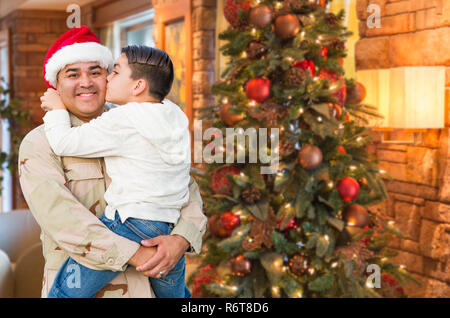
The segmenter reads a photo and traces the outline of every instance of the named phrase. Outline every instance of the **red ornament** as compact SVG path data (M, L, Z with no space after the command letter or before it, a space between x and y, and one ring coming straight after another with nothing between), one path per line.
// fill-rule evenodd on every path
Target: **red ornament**
M323 57L324 61L327 61L328 57L328 50L326 46L322 46L321 51L320 49L319 55Z
M208 228L212 235L216 237L223 238L229 237L231 235L232 231L226 229L223 225L220 220L220 215L216 214L208 218Z
M226 212L221 215L220 220L224 228L228 231L232 231L240 225L240 217L231 212Z
M226 1L224 5L224 15L226 19L230 24L233 28L239 26L240 22L242 22L240 18L240 13L241 11L245 12L249 12L250 10L250 1L227 0Z
M245 86L245 90L247 97L251 100L253 100L259 103L263 102L270 97L271 91L271 81L265 78L253 78L247 82Z
M219 194L225 194L227 195L232 194L232 189L226 177L227 174L235 175L240 174L241 170L235 167L229 166L231 167L224 167L217 170L213 172L211 181L214 192L215 192Z
M216 281L217 273L216 267L211 264L209 264L199 269L194 276L192 282L192 296L195 298L206 297L207 295L204 291L202 285L209 284Z
M348 122L350 121L350 119L349 115L346 115L345 117L345 121Z
M338 152L343 153L341 154L346 154L346 151L344 147L343 146L339 146L338 148Z
M354 200L358 197L360 189L358 182L354 179L350 177L345 177L339 181L337 185L337 189L342 200L346 202L349 202Z
M339 101L340 106L344 106L346 99L347 92L346 87L346 83L344 77L337 73L323 69L321 69L318 75L320 79L327 79L333 84L337 82L341 82L338 84L341 86L338 91L332 94L332 96L337 98Z
M315 65L313 61L305 59L306 60L300 61L295 61L293 62L293 66L301 69L310 72L311 76L314 76L315 74Z

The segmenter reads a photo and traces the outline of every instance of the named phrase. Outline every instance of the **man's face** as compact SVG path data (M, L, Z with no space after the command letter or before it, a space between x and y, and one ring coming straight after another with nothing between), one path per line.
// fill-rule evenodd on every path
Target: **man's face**
M99 63L95 62L81 62L68 65L58 73L57 88L63 102L69 111L82 120L87 121L96 117L102 113L105 102L106 86L107 71L100 67Z
M122 53L120 57L116 60L114 65L114 69L112 73L108 75L107 80L107 86L106 101L119 105L123 105L131 101L129 100L133 95L133 89L137 83L131 77L132 70L129 66L128 61L126 55Z

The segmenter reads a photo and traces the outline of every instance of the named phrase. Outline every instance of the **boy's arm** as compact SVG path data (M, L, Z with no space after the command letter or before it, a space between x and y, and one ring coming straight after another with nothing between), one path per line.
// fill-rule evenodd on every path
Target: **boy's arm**
M113 109L90 121L78 127L71 127L70 117L68 111L59 109L47 112L43 118L45 125L45 133L49 143L55 154L59 156L72 156L88 158L93 158L118 155L123 151L122 147L124 143L123 131L120 127L123 120L120 109Z
M94 215L76 199L67 187L62 165L60 159L52 153L43 132L35 129L24 138L19 149L19 178L22 191L31 211L42 231L79 263L93 269L119 271L125 269L127 263L138 250L140 246L139 244L115 234L111 231Z

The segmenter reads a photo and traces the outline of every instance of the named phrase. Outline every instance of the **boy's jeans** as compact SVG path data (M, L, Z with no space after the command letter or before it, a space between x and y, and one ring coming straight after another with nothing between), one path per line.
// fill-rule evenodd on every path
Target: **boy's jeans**
M81 265L69 257L62 265L57 274L52 287L48 294L48 298L91 298L114 278L120 273L106 270L93 270ZM115 220L110 220L103 215L100 219L110 230L117 234L130 239L139 243L143 240L161 235L169 235L172 229L173 225L168 223L131 218L122 223L118 214L116 211ZM151 285L156 296L160 298L192 298L191 294L185 283L185 258L183 256L173 269L162 279L149 278Z

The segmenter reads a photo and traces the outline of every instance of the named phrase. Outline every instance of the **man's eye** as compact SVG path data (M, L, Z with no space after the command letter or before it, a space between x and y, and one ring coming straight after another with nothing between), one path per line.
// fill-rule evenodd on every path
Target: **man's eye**
M70 78L75 78L79 75L77 74L71 74L67 76Z
M92 75L99 75L102 73L98 72L93 72Z

